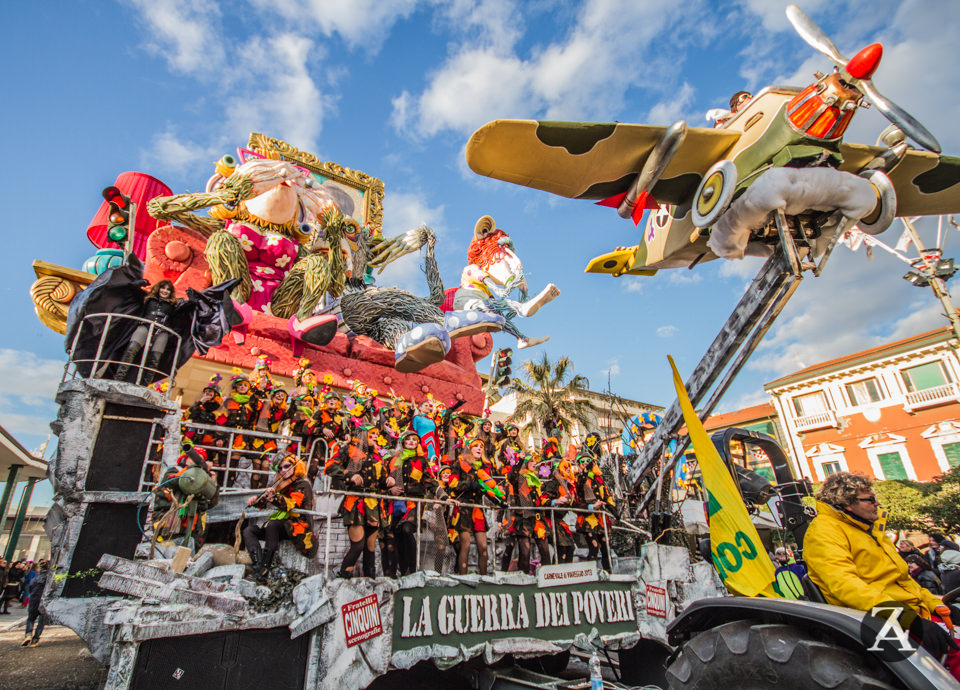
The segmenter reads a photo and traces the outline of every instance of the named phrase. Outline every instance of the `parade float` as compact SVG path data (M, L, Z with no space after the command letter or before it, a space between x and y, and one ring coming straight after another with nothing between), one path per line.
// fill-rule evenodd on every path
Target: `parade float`
M179 398L200 391L212 371L229 365L249 370L266 354L271 374L286 383L303 356L318 371L330 372L330 389L352 390L358 381L412 401L426 396L477 414L484 401L475 363L492 349L490 332L503 329L533 345L509 320L531 314L558 293L552 284L530 298L505 253L499 275L484 261L460 283L468 292L448 294L430 267L432 235L426 227L386 240L381 234L383 184L371 177L315 158L279 141L254 134L245 148L220 160L203 193L175 195L159 181L137 173L119 177L87 235L99 248L84 272L37 262L32 294L41 321L61 333L69 332L67 374L58 392L57 453L50 470L56 497L47 522L57 568L44 600L50 618L75 630L109 669L108 688L273 686L315 688L367 687L383 676L412 680L420 668L449 669L473 687L563 687L562 681L524 669L532 659L543 670L560 671L571 650L615 652L623 682L720 687L748 678L759 687L949 687L950 676L925 652L894 660L873 656L858 636L862 613L808 602L725 596L724 579L761 554L747 537L713 543L713 561L692 559L688 548L657 543L672 527L665 513L639 556L615 559L607 572L591 560L481 576L441 574L417 558L417 571L399 578L338 578L331 564L347 545L322 486L315 505L317 556L308 559L285 542L279 551L285 585L277 592L245 578L238 551L239 520L265 515L245 508L250 491L225 491L207 514L214 547L198 553L157 540L149 518L156 468L176 464L184 425ZM592 260L587 269L621 276L755 253L771 257L686 386L694 405L708 414L807 272L818 275L839 239L853 231L882 232L896 215L957 210L960 161L942 155L931 133L872 87L880 49L871 46L848 60L799 8L789 7L788 17L806 41L836 61L838 70L805 89L771 86L715 129L499 120L480 129L466 146L467 161L476 172L571 197L597 199L639 222L644 207L654 207L639 245ZM199 295L212 294L210 308L171 337L196 351L178 372L177 361L123 362L103 355L114 315L83 310L106 271L140 270L147 283L165 280L203 305ZM735 481L737 502L753 505L776 494L780 522L801 544L808 516L799 500L806 490L770 437L734 430L718 441ZM674 437L683 423L680 399L662 417L629 472L637 512L662 499L688 440ZM374 285L373 272L391 259L425 247L429 298ZM845 144L841 136L864 96L902 129L873 147ZM778 486L753 481L729 460L732 441L759 444L776 464ZM488 281L522 291L509 309L468 293ZM479 244L496 234L494 222L480 218L472 239ZM117 380L113 375L126 362L135 369L135 381ZM125 208L133 226L122 233L114 215ZM78 356L84 322L93 337ZM264 441L291 443L283 434L260 434ZM693 413L678 375L678 394ZM911 149L904 133L929 151ZM168 386L138 385L158 378Z

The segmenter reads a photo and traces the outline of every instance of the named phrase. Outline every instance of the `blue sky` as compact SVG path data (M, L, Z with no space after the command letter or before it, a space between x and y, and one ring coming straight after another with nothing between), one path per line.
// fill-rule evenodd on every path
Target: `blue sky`
M62 338L38 323L28 294L34 258L77 268L94 251L84 232L99 203L99 191L124 170L141 170L164 180L175 192L202 189L216 159L245 143L249 131L265 132L328 160L375 175L385 181L385 234L394 235L425 222L437 231L440 269L448 286L457 282L475 219L487 213L513 238L534 290L552 280L563 295L521 326L528 334L553 336L543 348L553 358L568 355L597 391L607 386L625 396L667 406L674 397L665 355L673 353L683 376L689 374L760 265L755 261L715 262L690 270L663 271L654 278L619 279L582 273L587 260L618 245L635 245L639 231L608 209L476 176L465 165L463 150L470 133L491 118L515 118L640 122L664 125L683 118L692 126L706 126L705 110L724 105L732 92L777 83L804 85L830 66L791 30L779 0L702 1L696 0L446 0L272 0L133 0L115 3L78 0L71 2L7 6L2 34L5 155L0 177L7 217L5 274L0 278L6 318L0 345L0 421L30 449L39 445L56 410L52 400L64 359ZM879 253L871 262L841 247L821 278L806 280L722 405L723 410L764 401L762 383L806 365L945 323L931 294L902 282L903 266ZM878 39L886 51L874 81L879 89L925 123L950 154L960 153L960 75L957 68L960 4L950 0L815 0L801 4L847 55ZM380 282L427 292L412 256L385 272ZM846 139L871 144L886 123L876 112L860 111ZM960 236L954 231L946 245L946 255L960 255ZM498 348L515 344L503 334L495 339ZM898 228L882 238L895 243Z

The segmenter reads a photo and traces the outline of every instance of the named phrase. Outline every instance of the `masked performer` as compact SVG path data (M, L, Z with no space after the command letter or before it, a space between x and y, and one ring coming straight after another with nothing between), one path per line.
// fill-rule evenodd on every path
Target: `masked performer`
M579 465L578 480L578 495L580 499L579 506L597 511L613 509L615 503L604 481L600 468L590 456L581 455L576 459ZM588 549L588 560L594 560L600 555L602 567L609 571L611 568L609 552L604 525L610 521L604 512L597 513L579 514L577 521L578 531L586 538Z
M206 512L217 504L219 489L210 474L204 451L188 444L175 466L167 469L154 491L154 516L161 516L153 526L159 538L166 539L183 535L182 545L191 545L195 551L202 545L206 524Z
M143 275L143 265L135 254L130 254L124 264L108 268L71 301L66 328L65 348L82 377L117 377L120 367L125 368L123 376L132 375L129 368L136 358L121 364L96 364L94 360L99 356L100 362L118 362L124 359L128 347L142 323L131 319L113 318L107 331L106 316L92 316L103 313L149 318L147 308L162 312L167 308L158 302L154 307L147 307L148 295L141 288L146 285ZM227 294L237 282L229 281L200 292L188 289L186 300L177 301L163 319L163 325L181 337L179 347L158 348L159 357L147 360L155 365L138 373L140 385L148 385L167 376L165 372L176 371L196 352L202 355L217 345L240 319ZM151 354L159 336L161 329L155 329L151 347Z
M327 473L332 479L334 488L341 488L359 495L345 495L339 511L350 540L350 547L342 562L339 572L339 577L351 577L356 574L355 566L362 553L364 575L371 577L375 569L375 553L381 516L379 500L371 497L363 497L363 493L382 493L388 489L386 485L386 474L379 456L370 453L365 432L357 429L350 442L343 444L338 459L327 466Z
M459 534L460 544L458 558L458 574L466 574L471 540L475 537L477 545L478 567L481 575L487 574L487 522L483 509L478 506L485 495L489 495L490 489L485 487L490 477L491 466L484 454L484 442L477 438L469 443L467 455L463 456L454 464L450 480L451 496L461 503L475 504L471 506L463 506L457 511L455 526Z
M559 508L566 506L573 507L576 495L576 478L571 463L564 459L559 459L556 463L545 459L541 466L545 465L551 469L548 479L542 484L541 504ZM575 546L572 533L566 521L562 519L565 511L555 510L550 512L548 528L556 534L556 540L557 562L562 563L572 563Z
M416 516L422 511L427 510L427 505L422 505L419 512L415 502L403 500L399 497L425 498L435 495L440 501L448 499L446 493L429 473L424 459L420 452L420 440L415 431L408 431L401 437L399 450L389 462L389 472L395 483L388 491L399 499L392 502L391 508L393 516L394 530L397 536L397 544L400 575L412 574L416 567Z
M262 581L268 573L281 539L290 539L300 553L312 559L318 549L313 533L312 517L297 510L313 511L313 493L311 485L306 476L306 466L295 455L287 454L279 463L277 480L262 495L250 497L248 506L264 508L271 506L276 508L263 525L250 524L243 531L244 545L251 557L253 574L257 580ZM266 543L261 551L260 543L261 538Z
M520 510L514 510L513 526L518 549L518 571L529 574L532 542L536 542L543 562L549 563L549 551L546 541L546 525L536 508L541 502L543 478L539 476L537 460L531 455L512 466L511 470L507 477L510 489L510 505Z

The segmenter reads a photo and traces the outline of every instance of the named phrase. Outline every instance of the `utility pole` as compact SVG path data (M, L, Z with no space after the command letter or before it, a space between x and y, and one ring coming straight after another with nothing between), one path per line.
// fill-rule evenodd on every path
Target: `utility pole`
M957 314L944 281L939 275L948 273L947 278L955 271L950 263L950 268L945 271L941 268L944 263L942 259L942 250L939 246L929 251L925 249L920 239L919 234L910 219L903 216L902 220L913 243L918 251L920 258L911 263L917 273L923 276L945 309L945 315L950 321L960 347L960 318ZM905 276L911 283L911 272ZM938 227L938 239L940 236L940 231ZM951 216L950 222L955 224Z

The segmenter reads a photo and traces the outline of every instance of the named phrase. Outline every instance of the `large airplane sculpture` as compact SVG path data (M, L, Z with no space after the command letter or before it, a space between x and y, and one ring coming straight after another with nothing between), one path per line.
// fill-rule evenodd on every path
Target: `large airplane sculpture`
M661 268L689 267L718 257L739 259L746 254L767 255L779 239L770 214L786 195L790 200L785 209L792 222L790 233L818 254L839 224L838 210L865 232L876 235L886 229L895 217L948 213L960 210L960 158L941 156L938 140L918 121L879 92L870 80L882 57L882 46L875 42L848 59L806 14L792 4L786 14L804 41L834 61L836 68L805 88L774 86L764 88L728 119L714 129L691 127L680 121L668 127L618 123L591 123L497 119L474 132L466 148L467 163L479 174L573 198L593 200L617 208L620 215L638 222L645 209L651 209L639 244L615 250L590 260L586 272L651 275ZM895 125L876 146L845 143L842 136L865 98ZM926 151L913 149L904 138L909 137Z
M703 419L710 414L808 271L818 276L838 241L855 227L874 236L886 230L896 217L945 214L960 211L960 158L943 156L937 139L918 121L879 92L870 80L882 57L882 46L875 42L848 59L802 10L789 4L786 15L803 40L834 62L836 69L804 88L770 86L721 119L713 129L688 127L682 120L667 127L634 124L496 120L475 131L466 147L467 163L479 174L573 198L594 200L638 224L646 210L650 210L639 244L614 250L591 260L585 271L621 275L653 275L660 269L693 266L717 258L737 259L750 254L769 258L685 383L691 401ZM635 506L639 514L656 496L664 500L665 475L683 454L688 439L680 438L671 454L669 444L684 424L678 402L674 402L628 472L628 482L644 496ZM892 123L873 146L843 142L843 134L866 99ZM658 466L664 468L651 484L642 484Z

